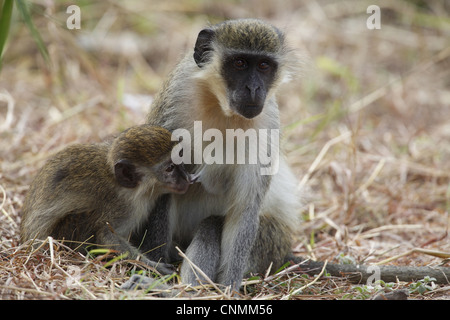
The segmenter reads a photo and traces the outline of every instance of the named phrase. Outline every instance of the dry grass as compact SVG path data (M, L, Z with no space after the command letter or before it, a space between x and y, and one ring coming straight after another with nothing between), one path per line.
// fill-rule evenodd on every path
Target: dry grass
M332 262L348 259L371 264L408 252L388 263L399 265L438 265L443 259L410 250L418 247L450 253L448 233L450 204L450 9L444 2L400 1L375 1L382 9L381 31L366 29L367 9L372 1L244 1L240 2L172 1L151 2L110 0L85 4L82 8L82 30L69 30L65 27L67 3L34 1L33 18L48 48L53 65L46 66L26 28L17 19L13 21L0 82L0 299L154 299L155 294L140 292L124 292L118 288L136 269L137 262L116 261L109 255L87 257L71 252L56 241L44 242L38 251L18 243L18 228L24 196L34 175L48 157L71 143L98 141L131 125L143 122L151 99L181 54L194 43L197 32L209 21L213 23L228 18L261 17L286 30L290 43L304 58L303 76L284 87L279 97L285 129L284 141L287 157L299 179L308 191L308 201L294 249L298 254ZM305 278L289 268L277 274L248 279L241 299L348 299L373 297L375 290L358 289L341 278ZM211 288L194 289L176 285L182 297L188 292L198 299L229 299L228 292ZM412 293L413 299L450 299L450 288L447 284L424 294ZM392 288L408 288L408 283L395 283Z

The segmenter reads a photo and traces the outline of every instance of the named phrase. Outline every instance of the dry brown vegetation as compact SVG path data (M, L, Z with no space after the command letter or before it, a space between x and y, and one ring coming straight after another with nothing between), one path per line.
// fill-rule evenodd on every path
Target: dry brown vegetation
M298 51L303 62L302 75L284 87L279 96L284 130L284 142L287 158L307 191L302 223L294 245L295 254L330 262L382 263L395 265L434 266L446 262L441 258L450 253L450 243L448 233L450 204L450 7L443 1L255 1L85 1L81 7L82 30L67 30L66 25L68 2L33 1L33 19L50 53L51 65L46 64L28 30L17 16L13 19L0 80L0 299L154 299L155 294L142 292L124 292L118 288L136 269L138 263L116 260L104 253L91 258L70 252L56 241L46 240L37 251L17 241L21 207L30 182L45 160L57 151L74 142L95 142L137 123L143 123L151 99L184 51L192 46L199 30L208 22L214 23L229 18L256 17L266 19L286 31L291 47ZM287 269L275 275L262 275L248 279L241 298L252 299L353 299L374 297L376 290L332 277L304 278L295 270ZM183 297L188 289L197 299L220 299L229 297L227 293L213 288L191 289L178 285L176 277L169 282L181 291ZM425 293L411 292L410 299L450 299L450 285L429 286ZM381 8L381 30L370 30L366 28L367 6L377 3ZM410 282L384 285L385 290L410 287ZM445 253L440 258L414 248Z

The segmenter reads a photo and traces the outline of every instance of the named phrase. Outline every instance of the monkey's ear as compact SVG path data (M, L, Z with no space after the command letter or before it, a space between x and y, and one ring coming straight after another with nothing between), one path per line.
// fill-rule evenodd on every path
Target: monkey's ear
M215 33L212 29L202 29L198 35L197 40L195 44L194 50L194 54L193 56L196 63L199 67L203 67L201 66L208 61L208 53L212 51L213 50L211 44L214 37Z
M141 178L136 169L135 165L126 160L119 160L114 166L115 177L117 181L122 187L129 188L135 188L138 184L140 182Z

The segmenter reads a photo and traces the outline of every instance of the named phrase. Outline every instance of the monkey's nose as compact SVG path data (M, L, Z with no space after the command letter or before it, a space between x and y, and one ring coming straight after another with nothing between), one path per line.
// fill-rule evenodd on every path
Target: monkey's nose
M257 91L260 90L260 86L258 85L246 85L246 89L248 89L250 93L251 101L254 103L256 100Z
M179 165L178 165L177 169L182 179L183 179L189 183L191 183L191 175L185 170L184 165L185 164L181 164Z

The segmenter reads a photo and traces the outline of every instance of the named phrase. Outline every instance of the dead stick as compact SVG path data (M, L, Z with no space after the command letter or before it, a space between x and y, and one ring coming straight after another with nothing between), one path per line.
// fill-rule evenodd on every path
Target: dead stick
M407 282L420 280L427 276L431 277L436 279L435 283L440 284L450 284L450 267L426 267L404 266L376 266L358 265L338 264L328 263L326 266L326 272L335 277L347 277L350 282L357 283L366 283L371 276L375 280L382 280L385 282L391 282L402 281ZM324 262L308 260L298 267L301 271L311 275L318 274L324 265ZM296 264L306 260L300 257L296 257L292 259Z

